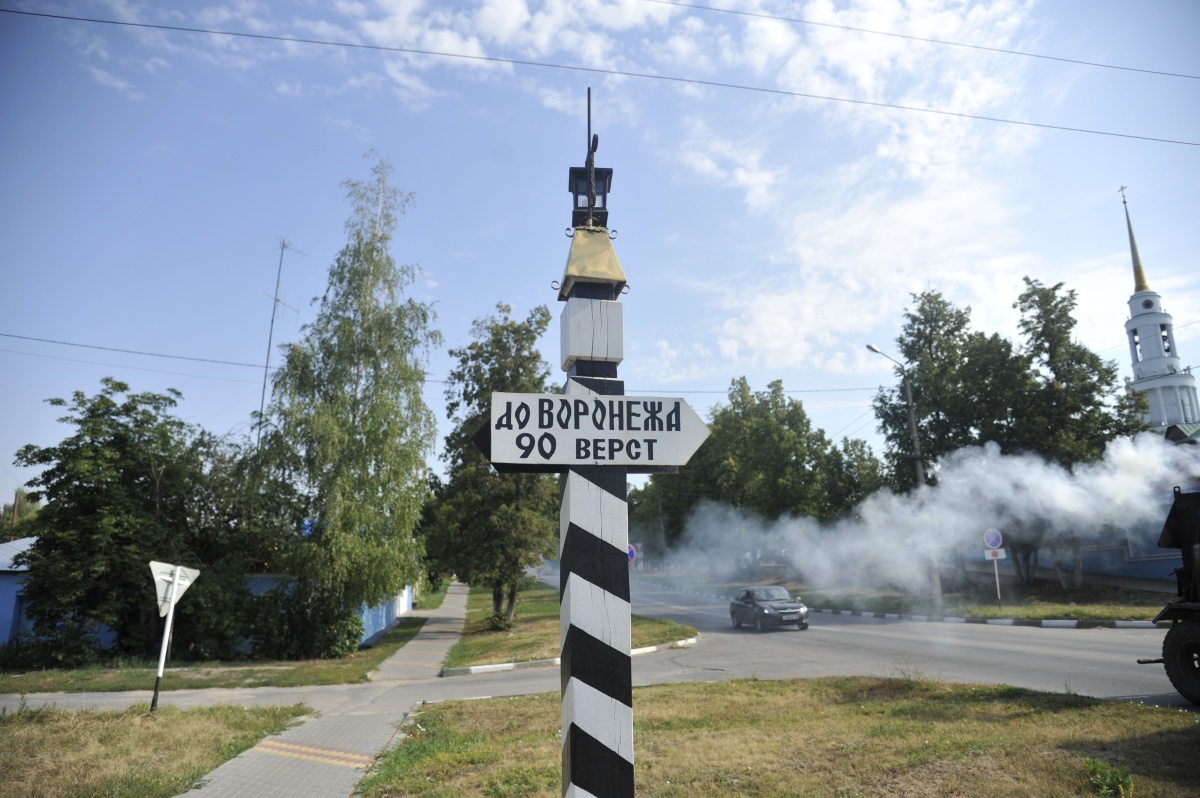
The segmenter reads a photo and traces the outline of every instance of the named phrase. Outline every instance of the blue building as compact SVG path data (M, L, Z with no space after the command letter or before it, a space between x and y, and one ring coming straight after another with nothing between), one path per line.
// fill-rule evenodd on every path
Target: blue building
M21 585L28 569L24 566L16 566L12 561L18 554L30 548L36 540L34 536L0 544L0 646L17 638L19 632L31 632L31 625L25 614L21 597ZM413 589L409 585L395 597L373 607L364 607L359 611L365 629L359 644L364 643L386 630L400 617L413 609ZM259 595L287 582L291 578L285 575L252 575L247 577L247 587L252 594ZM100 629L98 636L103 641L105 629ZM147 581L151 579L147 568Z
M13 561L17 555L27 550L37 538L28 537L8 542L0 543L0 646L15 638L20 631L29 629L29 623L24 613L20 594L27 567L15 565Z

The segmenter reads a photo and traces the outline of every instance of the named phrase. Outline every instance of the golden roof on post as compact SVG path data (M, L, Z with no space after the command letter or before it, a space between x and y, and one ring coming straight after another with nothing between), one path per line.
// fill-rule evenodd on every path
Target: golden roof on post
M559 290L558 301L566 301L574 285L581 282L588 282L615 285L614 294L620 294L626 284L626 279L606 229L601 227L577 227L574 231L565 269Z

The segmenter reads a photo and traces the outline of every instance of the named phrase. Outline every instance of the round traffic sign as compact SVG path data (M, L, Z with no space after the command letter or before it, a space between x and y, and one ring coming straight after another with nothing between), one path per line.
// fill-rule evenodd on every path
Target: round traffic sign
M983 541L988 548L995 549L1002 547L1002 536L999 530L993 528L986 531L983 537Z
M628 564L633 564L637 557L637 550L631 543L628 547Z

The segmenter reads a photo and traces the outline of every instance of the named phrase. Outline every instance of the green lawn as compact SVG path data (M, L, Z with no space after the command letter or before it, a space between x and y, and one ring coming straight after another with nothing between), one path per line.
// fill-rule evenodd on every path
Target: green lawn
M162 690L267 686L286 687L352 683L366 681L368 673L412 638L425 622L425 618L405 617L372 648L359 650L342 659L293 661L260 661L245 663L209 663L174 666L164 673ZM136 662L114 666L95 666L69 670L54 669L16 673L0 673L0 693L127 691L153 688L158 663Z
M1111 766L1129 766L1137 798L1200 796L1200 723L1194 713L1008 687L949 684L926 680L840 677L807 680L718 682L659 685L634 689L635 779L639 798L792 798L796 796L940 798L944 796L1002 796L1008 798L1094 795L1084 761L1087 757ZM560 696L556 692L531 696L430 704L409 719L401 745L383 756L374 772L359 787L367 797L460 798L475 796L558 798L561 780Z
M548 585L540 584L536 587L520 591L512 629L504 631L489 630L488 620L492 612L491 591L473 587L468 598L468 615L463 637L450 652L446 662L446 667L457 667L550 659L560 656L559 590ZM673 622L633 615L631 630L631 645L636 648L670 643L696 636L696 629Z

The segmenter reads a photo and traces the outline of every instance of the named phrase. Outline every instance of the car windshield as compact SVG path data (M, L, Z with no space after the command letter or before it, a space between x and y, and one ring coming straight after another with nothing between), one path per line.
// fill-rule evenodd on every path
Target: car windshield
M777 586L758 589L754 592L757 600L764 601L784 601L792 599L787 589Z

